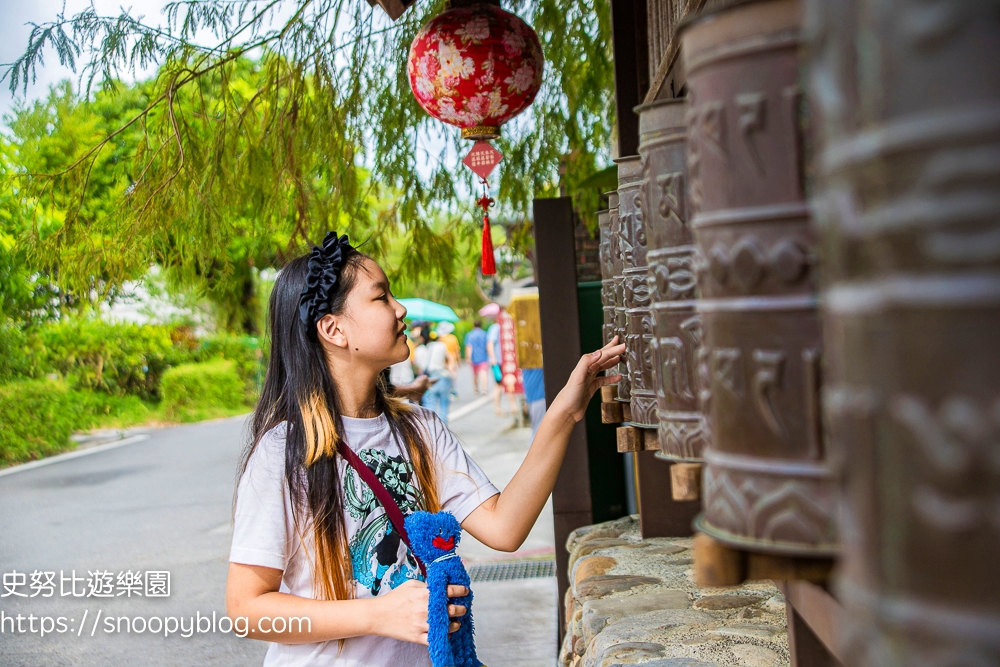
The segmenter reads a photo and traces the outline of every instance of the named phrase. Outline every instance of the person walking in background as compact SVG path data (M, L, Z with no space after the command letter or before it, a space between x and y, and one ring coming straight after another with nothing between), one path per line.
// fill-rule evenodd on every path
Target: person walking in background
M416 348L415 355L416 365L422 375L427 375L433 384L426 391L421 399L421 405L435 412L443 422L447 423L452 388L454 379L457 373L457 360L448 349L445 343L440 340L432 340L430 332L425 329L421 331L422 344Z
M455 327L451 322L443 321L436 325L436 332L438 335L438 339L446 345L449 351L455 359L461 360L461 345L459 339L454 335Z
M457 380L457 371L458 365L461 361L461 343L454 333L455 327L451 322L443 321L437 324L435 331L438 339L445 344L449 352L456 362L453 380ZM459 395L457 391L457 382L453 381L450 395L452 399L459 400Z
M491 359L487 347L487 333L482 328L481 321L475 320L473 329L465 336L465 345L466 359L472 364L474 390L476 394L488 394L488 375L490 371Z
M489 361L496 385L494 392L494 398L495 414L502 416L505 414L502 409L501 404L501 396L503 392L502 381L502 372L500 364L501 359L500 348L500 326L498 322L494 322L487 330L487 351Z
M531 440L533 441L539 426L546 412L546 405L543 368L526 368L521 370L525 400L527 404L531 428Z

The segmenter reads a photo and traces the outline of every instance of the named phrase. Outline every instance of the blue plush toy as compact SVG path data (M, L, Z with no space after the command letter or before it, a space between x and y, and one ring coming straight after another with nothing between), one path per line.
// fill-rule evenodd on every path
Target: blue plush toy
M451 513L418 511L406 517L404 525L409 537L412 549L425 565L429 592L428 622L429 626L428 642L431 661L434 667L484 667L476 655L473 633L472 598L469 575L455 550L461 538L461 526ZM466 606L467 613L460 618L460 628L449 635L450 619L447 608L449 604ZM447 599L447 585L460 585L469 588L468 596Z

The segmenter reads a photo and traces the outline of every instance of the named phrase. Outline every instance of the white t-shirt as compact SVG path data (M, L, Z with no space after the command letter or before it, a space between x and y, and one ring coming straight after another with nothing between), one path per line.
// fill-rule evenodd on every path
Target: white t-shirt
M416 365L422 374L424 372L438 372L444 375L450 376L450 372L447 367L447 346L440 340L427 343L416 348L414 355Z
M311 567L305 549L312 551L314 542L308 526L301 541L293 526L288 487L284 477L285 422L264 434L251 456L238 488L230 561L284 570L279 591L313 599ZM373 493L340 456L337 465L343 482L345 518L353 565L356 598L368 598L385 593L409 579L419 579L419 570L394 531L385 539L389 521ZM317 643L293 644L271 643L263 661L264 667L371 667L430 666L427 646L378 636L349 637L338 657L338 640ZM458 440L433 412L413 405L420 422L427 430L442 508L452 513L460 523L478 506L499 491L463 449ZM385 415L370 419L344 418L345 439L365 464L372 468L400 503L404 516L416 510L416 476L392 435ZM391 558L393 542L399 542L394 563L384 563Z
M411 363L407 359L390 366L390 382L397 386L411 384L415 379Z

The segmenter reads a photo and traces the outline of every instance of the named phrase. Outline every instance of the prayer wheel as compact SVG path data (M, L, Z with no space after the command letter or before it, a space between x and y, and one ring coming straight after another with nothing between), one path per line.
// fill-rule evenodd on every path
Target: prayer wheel
M842 561L836 589L848 619L846 663L863 667L901 667L911 665L1000 666L1000 230L1000 10L995 2L928 3L918 0L810 0L810 100L824 130L817 165L816 217L823 236L825 338L828 350L824 408L844 496Z
M602 284L601 294L603 317L602 340L604 344L609 344L615 334L616 301L615 300L615 272L613 256L613 248L617 248L611 229L611 210L603 210L598 212L600 239L599 259L601 268ZM607 375L613 375L619 373L619 366L617 365L608 370Z
M797 0L760 0L728 4L694 18L679 28L688 88L688 168L691 221L698 254L698 309L703 321L703 340L699 365L703 409L712 437L704 452L703 512L695 528L725 544L747 550L795 556L829 557L837 551L836 487L820 433L820 371L821 337L817 305L814 236L803 186L802 118L798 83L801 11Z
M698 357L702 334L701 319L695 308L696 283L693 265L694 241L687 219L686 190L686 100L679 99L656 102L638 107L640 134L639 149L643 172L642 214L646 232L648 269L647 275L655 331L652 340L653 380L657 401L657 415L660 450L656 456L673 461L700 461L707 438L704 419L700 410L697 373Z
M614 335L615 302L614 297L614 267L611 255L611 219L609 210L602 210L597 212L600 236L599 257L601 270L602 284L601 295L603 314L602 341L606 345L611 341Z
M613 272L614 306L614 318L613 333L618 336L618 342L623 343L626 339L626 317L624 277L625 259L625 249L631 247L630 238L630 229L623 229L619 213L619 196L617 191L612 191L608 193L609 199L609 214L611 263ZM622 377L618 384L618 390L615 401L630 403L630 379L624 362L618 366Z
M656 429L656 396L654 387L652 354L653 324L647 275L647 242L642 209L642 165L638 155L615 160L618 166L618 212L624 245L622 245L624 301L626 320L626 363L629 380L629 395L632 425Z

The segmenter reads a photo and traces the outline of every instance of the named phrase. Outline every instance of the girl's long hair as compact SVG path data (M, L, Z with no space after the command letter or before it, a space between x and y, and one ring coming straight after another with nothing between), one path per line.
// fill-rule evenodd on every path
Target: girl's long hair
M244 473L250 457L264 434L285 422L285 478L288 485L295 529L312 564L315 599L344 600L353 597L352 568L343 510L342 482L337 469L338 449L344 433L338 389L330 373L323 348L299 318L299 296L306 286L308 255L291 260L279 273L269 300L270 359L263 386L252 417L251 436L240 460L239 477ZM418 505L429 511L441 510L427 438L409 404L387 395L385 386L380 380L376 386L374 409L386 416L392 432L412 464L419 486ZM351 247L345 254L339 279L330 293L330 313L341 315L366 256ZM311 530L316 549L311 556L302 535ZM360 448L364 443L350 443L351 447Z

